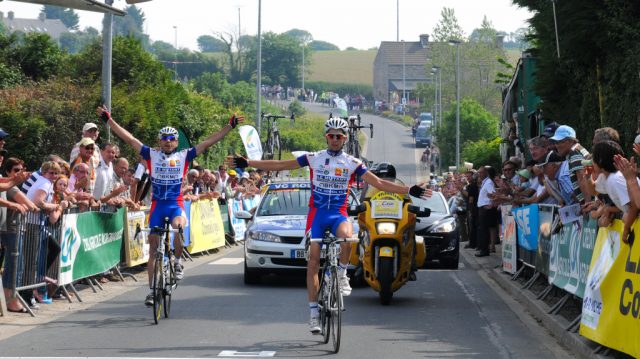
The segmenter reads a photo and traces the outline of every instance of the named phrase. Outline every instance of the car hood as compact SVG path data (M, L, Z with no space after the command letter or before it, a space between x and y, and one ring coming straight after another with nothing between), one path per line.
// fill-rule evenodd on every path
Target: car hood
M257 217L250 227L250 231L256 231L267 232L283 236L291 236L300 237L304 236L306 225L307 216L295 215L289 216L279 216Z
M288 216L278 216L256 217L248 230L266 232L276 234L282 236L299 237L303 237L305 233L307 219L306 215ZM354 229L353 233L358 233L359 226L356 221L353 224Z
M416 234L420 234L422 232L430 232L432 228L444 222L451 221L455 219L455 217L449 214L444 213L432 212L429 217L418 218L416 222Z

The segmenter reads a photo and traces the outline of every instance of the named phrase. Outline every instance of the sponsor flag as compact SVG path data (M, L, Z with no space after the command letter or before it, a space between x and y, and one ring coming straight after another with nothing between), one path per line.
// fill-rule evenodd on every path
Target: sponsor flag
M252 160L259 160L262 158L263 152L258 132L253 126L248 125L244 125L239 128L239 133L243 142L245 149L248 158Z
M348 116L348 110L347 105L344 99L337 97L333 99L333 100L339 112L340 117L344 117Z

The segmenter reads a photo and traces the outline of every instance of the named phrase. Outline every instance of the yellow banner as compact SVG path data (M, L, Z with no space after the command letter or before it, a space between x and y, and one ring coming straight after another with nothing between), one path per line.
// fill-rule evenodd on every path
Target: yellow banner
M224 230L219 207L217 201L207 200L194 202L191 204L190 221L190 244L187 250L191 253L196 253L224 246L225 242Z
M126 262L127 267L130 267L146 263L149 257L149 244L146 232L141 232L136 239L135 235L137 224L142 228L146 228L148 224L147 216L148 214L148 209L144 211L131 211L125 210L125 217L127 225L124 232L124 243Z
M599 229L588 275L583 304L580 334L603 345L636 357L640 357L640 238L636 238L633 245L622 243L621 236L623 226L621 221L617 220L610 227ZM633 233L640 236L640 222L636 220L633 226Z

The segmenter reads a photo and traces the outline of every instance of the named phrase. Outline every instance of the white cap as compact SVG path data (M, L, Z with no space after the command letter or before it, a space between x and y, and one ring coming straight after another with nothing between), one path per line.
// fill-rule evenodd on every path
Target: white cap
M249 179L250 177L249 173L246 170L241 176L241 178L245 178Z
M82 129L84 133L85 132L88 131L93 128L98 129L98 127L95 123L89 122L87 123L85 123Z
M640 134L636 136L634 142L634 143L639 144L640 144Z

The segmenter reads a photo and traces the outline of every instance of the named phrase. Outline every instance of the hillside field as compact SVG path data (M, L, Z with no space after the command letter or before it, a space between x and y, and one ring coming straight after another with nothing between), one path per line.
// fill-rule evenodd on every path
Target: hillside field
M312 63L306 75L305 79L309 81L321 81L335 83L340 83L359 84L373 86L373 65L377 50L358 50L356 51L318 51L313 53L312 58Z

